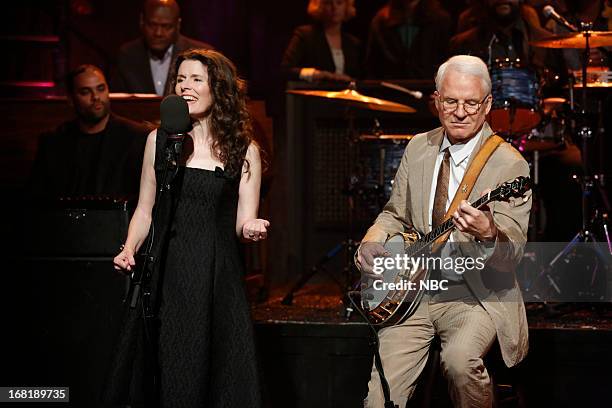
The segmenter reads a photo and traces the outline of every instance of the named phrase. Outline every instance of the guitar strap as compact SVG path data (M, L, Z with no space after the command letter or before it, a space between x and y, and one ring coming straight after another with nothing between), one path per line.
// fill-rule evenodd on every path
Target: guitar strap
M472 191L475 184L484 166L497 147L505 140L496 134L492 134L481 147L466 171L451 203L445 214L444 220L448 220L457 209L462 200L467 200ZM437 239L434 244L437 246L445 242L450 235L451 231L449 231Z

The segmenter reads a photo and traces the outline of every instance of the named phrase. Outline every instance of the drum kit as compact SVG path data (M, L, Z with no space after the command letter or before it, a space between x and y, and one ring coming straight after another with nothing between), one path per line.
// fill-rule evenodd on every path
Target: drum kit
M348 130L347 129L349 157L358 157L357 163L353 163L351 168L347 170L347 185L345 189L353 196L357 196L357 202L369 216L375 216L390 197L392 182L402 157L406 145L413 135L409 134L402 134L384 133L379 121L375 118L373 128L365 133L358 132L354 125L354 113L352 109L362 109L373 111L406 114L416 113L416 109L411 106L364 95L355 90L355 83L351 82L348 89L340 91L310 90L291 90L286 93L314 98L320 98L341 104L347 108ZM394 85L392 89L399 89L419 96L419 92L413 91ZM349 205L352 214L355 201L351 197ZM356 219L350 215L349 226Z
M408 114L416 112L413 107L390 101L367 96L356 91L354 82L351 82L348 89L340 91L314 90L288 90L289 94L331 101L346 107L347 131L347 156L354 159L357 148L359 158L356 165L350 160L346 160L347 185L342 189L346 192L348 204L348 238L327 251L314 265L304 272L280 302L285 305L292 305L294 294L306 284L312 276L325 269L325 264L338 255L344 253L346 261L344 276L346 281L341 284L337 281L343 291L352 289L354 281L352 256L359 245L358 241L353 240L353 230L357 205L371 216L375 216L390 197L392 182L402 157L406 145L413 136L408 134L385 134L376 119L374 129L367 133L361 134L355 127L355 109L363 109L372 111ZM347 318L353 312L349 300L345 296L344 300ZM420 98L420 92L405 89L414 97ZM393 89L404 90L399 85Z
M526 157L532 167L535 193L539 179L539 159L541 153L566 149L569 144L576 143L581 149L583 175L575 178L580 181L583 192L583 227L572 241L594 241L593 220L607 219L592 213L605 214L610 208L594 209L588 199L595 188L603 189L603 174L589 174L589 148L600 126L587 119L587 90L602 90L607 98L607 90L612 88L612 72L605 68L587 68L591 48L612 46L612 32L592 31L590 25L584 24L581 31L567 34L555 35L530 43L534 47L575 49L583 52L583 70L570 76L569 83L565 88L567 97L543 98L543 87L548 84L534 71L519 60L497 60L489 64L492 86L493 105L487 119L493 130L510 142ZM354 185L349 190L358 192L368 212L375 216L390 197L392 182L406 145L413 135L406 134L387 134L382 130L377 121L373 131L366 134L357 134L350 120L350 144L359 144L360 174L351 177ZM286 93L313 98L325 99L352 108L409 114L417 111L411 106L360 94L352 82L348 89L340 91L310 90L291 90ZM605 223L601 229L612 253L612 246ZM576 104L574 98L579 89L582 93L582 104ZM418 92L407 90L405 92L414 97ZM392 89L403 90L398 85ZM603 202L607 205L607 198L603 198ZM291 294L299 288L292 289Z

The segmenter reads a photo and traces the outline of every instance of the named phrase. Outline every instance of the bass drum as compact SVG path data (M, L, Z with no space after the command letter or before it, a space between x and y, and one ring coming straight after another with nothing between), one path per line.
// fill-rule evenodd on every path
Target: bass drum
M535 71L522 67L519 61L503 61L497 60L491 70L493 104L488 119L493 130L507 137L519 137L537 127L542 118L542 106L540 81Z
M557 151L565 149L568 141L569 125L569 121L570 117L568 103L566 98L552 97L544 99L543 106L543 118L538 126L530 132L513 139L512 144L522 153L531 153L536 151L543 152Z

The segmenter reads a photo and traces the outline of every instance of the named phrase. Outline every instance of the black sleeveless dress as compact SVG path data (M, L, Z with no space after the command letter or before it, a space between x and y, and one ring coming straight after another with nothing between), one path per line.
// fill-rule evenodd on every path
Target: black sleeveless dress
M261 405L253 332L243 281L243 267L235 231L238 196L239 178L228 178L222 169L209 170L180 167L174 184L178 187L173 194L173 215L165 234L159 273L159 313L157 354L158 358L159 398L162 407L257 407ZM105 392L107 401L137 404L141 401L143 354L142 329L133 313L127 316L125 326L116 351L117 360L112 366Z

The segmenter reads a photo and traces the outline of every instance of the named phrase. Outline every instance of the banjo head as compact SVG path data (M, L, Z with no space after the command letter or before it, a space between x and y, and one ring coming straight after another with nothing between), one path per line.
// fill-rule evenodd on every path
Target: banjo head
M410 272L402 268L397 268L397 263L395 262L396 256L403 257L406 252L406 239L412 238L401 233L392 235L383 246L389 252L389 256L381 259L391 258L394 262L388 261L390 268L386 268L384 263L380 266L382 269L382 273L378 274L377 278L368 277L364 276L362 282L361 298L364 309L369 310L373 310L388 300L388 298L393 291L388 290L388 284L399 282L402 278L400 275L404 275ZM376 288L374 284L378 279L382 283L376 283Z

